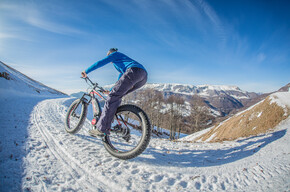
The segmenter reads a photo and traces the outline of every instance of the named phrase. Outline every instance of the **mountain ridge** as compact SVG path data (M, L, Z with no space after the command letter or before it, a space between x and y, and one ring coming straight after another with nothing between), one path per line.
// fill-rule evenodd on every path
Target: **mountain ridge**
M161 84L157 83L147 84L140 89L151 89L163 92L165 97L169 97L170 95L174 95L183 97L187 100L191 100L193 96L197 96L203 99L204 101L210 108L220 112L221 116L225 116L231 112L235 110L239 109L245 106L249 102L253 99L258 97L260 94L253 92L249 92L241 90L238 86L230 85L191 85L187 84L165 83Z

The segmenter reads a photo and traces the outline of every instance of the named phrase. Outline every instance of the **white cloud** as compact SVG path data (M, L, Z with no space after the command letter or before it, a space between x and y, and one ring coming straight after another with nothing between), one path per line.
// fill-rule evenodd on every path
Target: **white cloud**
M228 34L223 22L221 20L215 11L206 1L202 0L198 0L196 1L199 8L207 17L211 22L213 25L213 26L219 37L222 42L221 46L224 47L226 43Z
M35 12L34 14L31 14L24 18L23 19L24 21L33 26L50 32L66 35L76 34L80 34L84 33L84 32L78 29L74 28L62 23L58 23L57 21L53 21L46 19L44 19L44 15L43 17L39 12Z
M66 35L71 35L80 34L84 33L84 32L74 27L70 26L64 22L60 22L57 18L57 12L52 11L48 11L42 8L46 6L40 6L32 2L26 2L19 4L6 3L1 4L0 9L0 17L1 15L0 23L5 23L9 28L9 22L13 22L19 25L18 31L24 31L25 30L22 24L24 23L37 28L45 30L51 32ZM6 35L10 28L6 29L6 33L5 34L3 27L0 31L2 34L2 38L14 38L19 36L13 35L9 36L5 35L4 37L3 33ZM66 15L67 19L70 19L69 15ZM22 26L22 30L21 29L20 25ZM53 15L55 17L50 17Z
M0 31L0 39L14 38L17 37L15 35L6 33L1 33Z

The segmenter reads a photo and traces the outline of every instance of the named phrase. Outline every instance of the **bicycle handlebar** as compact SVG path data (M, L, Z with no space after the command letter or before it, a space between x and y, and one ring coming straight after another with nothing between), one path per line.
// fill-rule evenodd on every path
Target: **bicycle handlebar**
M98 88L99 88L101 92L106 92L106 90L99 86L98 87L98 83L93 83L89 77L88 76L86 77L84 78L85 77L80 77L82 78L87 82L87 80L93 85L93 89Z

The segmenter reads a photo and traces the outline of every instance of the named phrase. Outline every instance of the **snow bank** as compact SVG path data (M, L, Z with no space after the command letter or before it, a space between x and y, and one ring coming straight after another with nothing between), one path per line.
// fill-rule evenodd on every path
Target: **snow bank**
M284 109L285 113L286 116L287 114L287 112L290 108L290 92L278 92L273 94L270 96L271 102L269 103L275 103Z
M210 128L207 128L201 131L199 131L190 135L184 137L178 140L181 141L190 141L188 142L193 141L195 141L195 139L206 133L212 129L212 127L208 127Z
M60 92L32 79L29 77L16 70L1 62L0 63L0 73L5 75L0 76L0 97L5 97L6 95L17 96L15 95L22 96L27 96L25 97L34 96L42 97L55 96L65 96L65 94Z

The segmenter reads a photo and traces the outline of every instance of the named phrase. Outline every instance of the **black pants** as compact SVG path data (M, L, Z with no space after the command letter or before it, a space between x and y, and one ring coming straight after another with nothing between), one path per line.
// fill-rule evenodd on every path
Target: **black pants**
M127 70L122 76L116 83L109 95L107 101L106 101L100 118L96 126L101 131L107 134L109 134L109 130L111 126L111 124L117 109L121 103L122 99L122 97L131 92L143 86L147 81L147 73L144 69L133 67L135 68L128 68Z

